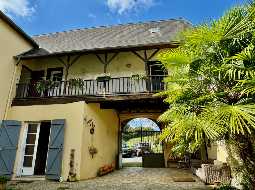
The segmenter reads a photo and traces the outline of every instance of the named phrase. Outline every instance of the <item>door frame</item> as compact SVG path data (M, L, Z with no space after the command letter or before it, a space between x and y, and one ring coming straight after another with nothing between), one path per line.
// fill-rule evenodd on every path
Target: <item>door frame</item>
M21 148L20 155L20 159L19 166L17 170L17 176L25 176L27 175L23 175L23 165L25 153L26 143L27 138L28 126L30 124L37 124L38 126L37 132L37 136L35 141L35 145L36 149L34 150L34 154L32 163L32 167L34 170L35 164L35 163L37 151L38 142L40 133L41 122L32 121L30 122L25 122L24 124L24 128L22 136ZM31 175L34 175L34 171L33 174Z

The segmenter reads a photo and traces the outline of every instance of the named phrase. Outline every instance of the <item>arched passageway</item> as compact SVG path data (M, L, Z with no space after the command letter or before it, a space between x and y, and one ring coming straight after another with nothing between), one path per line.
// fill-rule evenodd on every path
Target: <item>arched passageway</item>
M164 167L163 148L162 144L159 139L160 134L161 132L161 128L159 124L155 121L151 119L145 118L133 118L122 122L121 137L121 147L122 163L122 167Z

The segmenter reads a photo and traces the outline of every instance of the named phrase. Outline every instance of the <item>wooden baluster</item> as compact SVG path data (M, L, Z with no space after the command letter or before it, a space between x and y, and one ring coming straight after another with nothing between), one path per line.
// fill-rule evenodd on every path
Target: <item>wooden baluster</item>
M119 89L118 93L122 92L121 91L120 89L121 89L120 85L121 86L120 82L120 78L118 78L119 85Z
M97 90L94 90L98 87L93 85L95 85L95 84L91 79L92 87L92 95L93 95L97 94L94 92Z

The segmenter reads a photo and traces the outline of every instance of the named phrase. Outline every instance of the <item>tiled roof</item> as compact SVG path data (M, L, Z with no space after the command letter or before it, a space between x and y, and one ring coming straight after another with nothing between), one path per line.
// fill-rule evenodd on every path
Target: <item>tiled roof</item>
M97 50L118 49L130 47L138 47L158 45L165 44L170 44L174 43L175 39L177 33L191 26L191 24L184 20L170 19L172 20L151 21L151 22L131 24L127 24L112 26L107 26L95 28L81 29L67 31L41 35L35 36L32 38L39 44L40 48L38 51L33 51L27 52L21 56L25 58L41 56L45 56L53 54L57 54L75 52L83 52Z

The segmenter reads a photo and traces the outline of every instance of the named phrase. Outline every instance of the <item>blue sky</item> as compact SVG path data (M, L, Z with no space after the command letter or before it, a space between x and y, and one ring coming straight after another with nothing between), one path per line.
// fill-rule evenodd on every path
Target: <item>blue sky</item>
M133 128L148 127L150 127L154 129L154 131L159 131L160 129L158 125L153 121L149 119L145 118L138 118L134 119L128 122L127 124L128 124Z
M78 28L83 28L106 25L112 25L124 23L175 18L179 18L181 17L188 20L194 24L198 24L209 20L217 18L225 12L229 8L235 5L242 4L248 0L0 0L0 9L6 13L20 26L30 35L40 34L68 30Z

